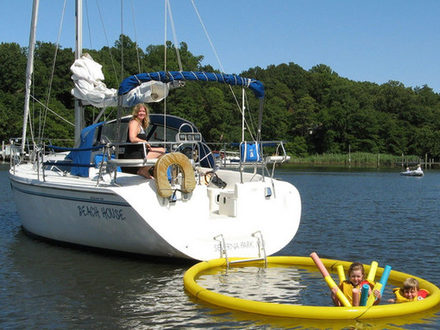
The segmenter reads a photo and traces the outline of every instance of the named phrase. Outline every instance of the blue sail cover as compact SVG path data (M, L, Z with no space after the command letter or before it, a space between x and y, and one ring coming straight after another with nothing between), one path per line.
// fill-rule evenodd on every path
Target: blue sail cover
M131 76L123 80L119 87L118 94L123 95L127 93L132 89L138 86L142 83L154 80L166 83L176 81L205 81L218 82L235 86L242 86L250 88L254 93L257 98L264 98L264 86L260 81L253 79L241 77L237 75L217 73L186 71L158 71L160 72L147 73L143 73Z
M91 160L92 150L100 148L93 146L95 134L95 130L106 122L100 122L84 128L81 132L80 137L80 144L79 148L75 149L68 154L67 158L71 159L76 166L73 165L71 168L71 174L84 177L89 177L89 168L88 168L91 164Z

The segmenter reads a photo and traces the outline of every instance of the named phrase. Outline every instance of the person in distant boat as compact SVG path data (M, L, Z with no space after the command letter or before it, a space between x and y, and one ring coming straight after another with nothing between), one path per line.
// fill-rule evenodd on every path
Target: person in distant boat
M126 145L125 148L124 158L129 159L145 159L143 158L152 159L157 158L165 153L165 149L160 147L152 147L147 140L146 130L148 127L150 122L149 115L149 109L144 103L140 103L134 106L131 119L128 125L128 131L127 142L135 143L139 143L135 145ZM153 178L153 167L149 166L134 168L124 168L124 172L127 172L144 176L148 179ZM139 142L145 143L145 151L147 154L144 153L144 145Z
M370 288L369 291L369 295L373 293L376 297L374 304L379 304L381 297L380 291L376 290L372 291L374 284L365 279L365 273L364 268L362 264L358 262L353 262L350 266L348 272L348 280L342 281L339 285L340 290L344 293L351 305L353 302L353 294L352 290L355 288L361 290L364 284L368 284ZM342 304L338 299L336 294L332 292L332 299L336 307L337 306L342 306Z
M419 282L414 278L407 278L403 283L402 287L393 289L393 294L394 292L395 298L393 299L389 299L388 302L393 303L398 303L414 301L422 300L426 298L430 294L427 290L419 288Z
M408 167L406 167L406 172L410 172L410 168Z
M422 171L420 163L419 165L418 163L416 171L421 172Z

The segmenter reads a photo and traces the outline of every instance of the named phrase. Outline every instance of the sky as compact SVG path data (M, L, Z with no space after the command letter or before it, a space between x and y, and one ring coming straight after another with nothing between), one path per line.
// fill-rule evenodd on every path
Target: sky
M250 68L294 62L307 70L318 64L325 64L341 76L356 81L368 81L382 84L392 80L399 81L407 87L428 86L440 94L440 0L225 0L193 0L209 35L208 40L193 7L191 0L170 0L176 38L174 38L169 18L167 26L167 40L187 43L190 51L195 55L204 55L203 64L208 64L227 73L240 73ZM121 6L121 0L83 0L84 14L83 48L99 49L104 46L113 46L121 32L127 35L144 49L149 45L163 44L165 39L164 0L123 0ZM37 33L37 41L59 42L62 48L74 47L74 0L67 0L62 28L60 26L64 4L64 0L40 0ZM26 48L29 41L29 31L32 9L32 0L1 1L0 23L0 42L15 42Z

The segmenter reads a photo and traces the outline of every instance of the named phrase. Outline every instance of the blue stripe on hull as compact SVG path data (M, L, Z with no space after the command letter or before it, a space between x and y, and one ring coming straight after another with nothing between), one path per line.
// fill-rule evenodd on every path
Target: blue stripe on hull
M63 200L76 201L96 204L100 204L113 205L127 207L131 207L129 203L125 202L110 201L89 199L77 197L73 197L58 195L31 191L17 187L18 186L11 185L11 188L25 194L44 197L46 198L50 198Z

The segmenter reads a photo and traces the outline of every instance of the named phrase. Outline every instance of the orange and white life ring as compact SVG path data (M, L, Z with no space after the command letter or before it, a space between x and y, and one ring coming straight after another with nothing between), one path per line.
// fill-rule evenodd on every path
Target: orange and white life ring
M156 182L157 192L160 196L166 198L170 197L175 189L172 188L168 180L167 170L169 166L174 165L179 166L182 171L183 177L181 189L184 193L190 193L195 189L196 183L194 172L190 161L187 156L179 152L174 152L172 153L165 154L159 158L156 163L154 169L154 177Z

